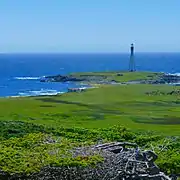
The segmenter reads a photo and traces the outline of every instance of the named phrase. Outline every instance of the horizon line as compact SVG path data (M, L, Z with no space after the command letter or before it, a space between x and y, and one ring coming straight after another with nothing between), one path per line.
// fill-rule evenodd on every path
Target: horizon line
M31 51L33 52L0 52L0 55L7 54L130 54L130 50L129 52L45 52L47 51L43 52L39 51L40 52L35 52ZM170 52L166 51L135 51L135 55L137 53L180 53L180 51L168 51Z

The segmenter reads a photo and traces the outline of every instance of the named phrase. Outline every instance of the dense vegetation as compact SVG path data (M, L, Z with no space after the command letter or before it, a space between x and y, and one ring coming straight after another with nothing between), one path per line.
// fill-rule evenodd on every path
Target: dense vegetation
M72 158L72 154L70 150L74 147L78 147L92 144L100 142L118 141L124 141L135 142L141 147L145 149L151 149L155 151L159 156L157 163L162 170L170 174L175 173L179 173L180 167L180 154L179 150L180 142L180 137L167 137L153 133L139 133L131 131L123 127L119 126L115 126L108 128L91 129L77 128L49 128L45 126L38 126L30 123L6 121L1 122L1 137L0 152L1 156L0 161L0 169L6 172L11 173L27 173L38 172L42 167L47 166L81 166L94 165L98 162L104 160L96 154L86 159L80 157ZM33 133L29 133L29 129L31 129ZM12 123L14 125L11 127Z
M167 94L174 90L178 90L178 87L154 85L110 85L104 85L99 88L90 89L82 93L71 93L54 96L19 98L0 98L0 171L6 172L12 174L17 173L24 173L28 174L40 171L41 168L47 166L81 166L94 165L98 162L104 160L98 155L93 155L86 158L79 157L73 158L71 150L76 147L112 141L125 141L134 142L144 149L151 149L157 153L159 157L157 161L158 166L165 172L169 174L176 173L180 173L180 119L179 94ZM151 96L147 95L147 92L157 92L164 92Z

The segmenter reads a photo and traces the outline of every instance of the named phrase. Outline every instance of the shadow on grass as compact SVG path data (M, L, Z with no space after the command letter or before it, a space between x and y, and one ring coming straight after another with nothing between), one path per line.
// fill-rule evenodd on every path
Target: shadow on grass
M52 108L57 106L49 105L40 105L40 107L47 108L51 108L52 106Z
M129 106L132 107L153 107L157 106L162 107L168 107L177 106L177 104L176 104L172 101L166 101L168 102L164 101L158 101L150 102L146 101L148 102L133 101L128 101L130 102L126 101L128 102L123 102L123 105ZM118 102L118 103L115 104L117 105L122 105L122 103Z
M42 101L48 103L46 102L50 103L63 104L72 105L76 105L82 107L88 108L91 111L96 112L96 115L94 116L97 116L97 113L109 114L120 115L125 113L118 111L120 110L115 110L107 109L103 108L103 105L89 104L87 104L79 102L66 101L53 99L54 98L37 98L36 100ZM80 111L74 111L74 113L80 113Z
M146 118L136 117L131 119L136 123L149 124L153 124L168 125L180 125L180 117L176 117L164 116L165 117L155 118Z
M158 101L150 102L146 101L148 102L136 101L129 101L125 102L121 102L113 103L113 106L114 104L117 108L118 106L120 107L125 105L128 106L141 107L139 106L144 107L160 106L163 107L169 107L173 105L176 106L179 104L180 104L180 101L179 103L174 101ZM53 99L54 98L38 98L35 100L39 100L44 102L53 103L63 104L76 105L83 107L91 108L93 109L97 108L101 108L102 109L101 105L102 106L104 105L87 104L79 102L66 101Z
M89 107L90 105L78 102L72 102L68 101L58 100L51 98L36 98L36 100L40 100L41 101L50 103L63 104L76 105L85 107Z

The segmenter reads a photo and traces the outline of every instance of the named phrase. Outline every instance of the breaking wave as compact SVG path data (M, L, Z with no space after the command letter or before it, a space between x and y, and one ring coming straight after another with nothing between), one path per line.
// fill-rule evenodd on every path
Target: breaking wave
M56 90L40 89L42 90L38 90L34 91L36 90L32 91L20 92L19 91L18 96L44 96L47 95L45 96L50 95L55 95L64 93L66 92L59 92Z
M180 76L180 73L166 73L167 75L171 75Z
M38 80L42 77L16 77L13 79L20 80Z

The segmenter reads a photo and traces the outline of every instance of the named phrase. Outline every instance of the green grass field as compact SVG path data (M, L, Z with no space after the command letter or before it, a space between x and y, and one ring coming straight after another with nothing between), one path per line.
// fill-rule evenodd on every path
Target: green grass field
M90 89L82 93L70 93L54 96L37 97L15 98L0 98L0 120L20 120L40 124L45 124L49 126L58 126L73 127L73 126L89 128L101 128L119 124L134 130L142 130L146 131L150 130L171 135L180 135L180 109L177 96L171 95L148 96L146 93L154 90L159 90L165 92L171 92L175 87L163 85L162 86L158 85L115 85L113 86L103 86L99 88Z
M83 75L84 76L106 76L108 80L114 80L118 82L124 82L136 80L140 80L157 79L161 74L162 73L148 72L130 72L124 71L116 72L112 72L106 71L108 72L92 72L76 73L71 74L76 77L79 77ZM122 74L124 76L118 76L118 74Z

